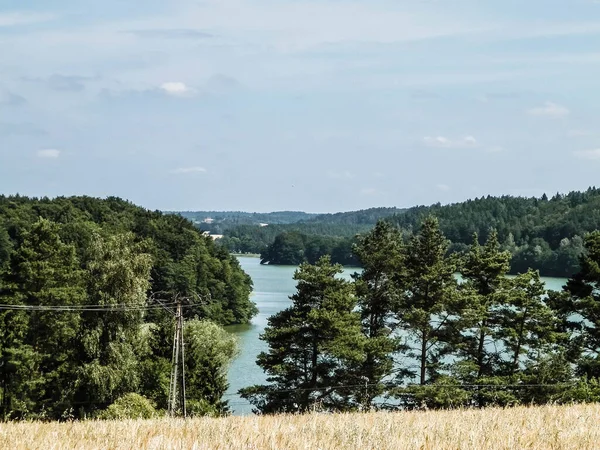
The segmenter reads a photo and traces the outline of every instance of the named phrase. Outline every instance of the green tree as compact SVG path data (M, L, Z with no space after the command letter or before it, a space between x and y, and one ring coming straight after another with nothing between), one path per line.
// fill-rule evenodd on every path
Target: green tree
M566 298L562 297L558 309L562 311L565 318L569 323L568 328L576 331L578 337L572 341L578 348L578 352L581 356L578 362L578 373L589 378L600 378L600 231L596 231L587 235L584 240L585 252L580 259L580 271L567 282L565 290L570 296ZM580 320L574 321L573 314L579 315Z
M144 246L135 243L133 234L118 234L105 237L97 234L90 249L90 259L86 261L88 302L94 305L113 306L122 305L132 309L101 313L92 311L82 313L82 323L79 337L78 360L80 367L76 372L77 386L77 404L81 405L82 414L99 406L113 403L119 396L138 391L141 381L141 372L140 361L151 352L146 333L142 333L143 312L150 283L151 257L144 252Z
M379 221L372 231L360 237L353 251L358 257L363 268L362 272L353 275L358 303L360 310L363 334L368 338L365 343L366 358L360 370L370 386L364 394L366 398L359 400L366 405L372 405L375 398L385 392L383 381L388 381L394 372L394 355L400 348L400 339L394 335L397 323L393 314L403 288L403 242L399 230L386 221Z
M186 389L189 400L188 409L192 415L222 415L228 412L227 402L222 398L228 387L227 376L227 370L233 358L237 355L238 349L236 338L219 326L211 322L194 320L186 323L184 335L186 344Z
M458 362L465 368L469 366L470 376L465 381L471 383L476 381L483 377L493 376L495 372L500 357L497 348L493 343L498 326L498 310L505 300L505 291L507 287L507 277L510 267L511 254L507 251L502 251L498 240L497 233L493 230L484 246L479 245L477 234L474 236L473 243L465 257L461 269L461 275L465 281L461 286L461 291L464 295L461 313L457 321L457 326L461 331L459 342L454 344L459 356Z
M530 270L526 273L519 275L511 280L507 294L507 300L500 309L499 314L501 322L497 337L504 347L505 354L503 375L507 375L513 379L523 371L526 365L541 358L542 353L548 350L548 346L560 341L561 337L558 320L552 309L544 302L545 288L537 271Z
M353 400L354 389L342 389L338 387L360 383L360 372L356 369L364 360L364 338L361 332L360 315L354 311L356 303L350 283L338 277L342 270L340 265L332 265L328 256L321 258L316 265L302 264L293 276L297 283L297 292L290 297L293 305L269 318L268 326L261 338L269 345L269 350L260 354L256 363L267 372L269 385L258 385L242 389L240 394L251 401L258 411L265 413L288 412L303 412L319 405L328 410L347 410L357 407Z
M70 375L77 362L73 358L80 318L78 313L63 311L6 311L1 313L0 348L2 352L2 384L4 388L4 413L11 413L13 417L39 417L43 414L52 417L59 417L69 408L74 392L74 385ZM5 287L0 293L0 304L38 306L80 305L85 299L84 279L75 252L75 248L62 242L59 236L59 225L41 218L27 231L22 234L22 241L10 260L10 271L5 278Z
M274 241L261 255L261 264L269 263L270 264L297 265L305 261L305 246L302 235L296 232L290 232L277 235Z
M6 229L3 221L0 221L0 271L2 271L5 266L8 262L12 249L12 243L9 235Z
M457 297L457 281L453 274L458 270L455 258L447 255L449 244L440 230L437 219L429 216L423 223L418 233L412 237L405 248L404 263L404 283L396 308L396 314L400 329L406 334L405 353L410 358L415 358L417 367L415 375L420 385L433 381L439 374L441 360L447 351L446 343L452 340L451 320Z

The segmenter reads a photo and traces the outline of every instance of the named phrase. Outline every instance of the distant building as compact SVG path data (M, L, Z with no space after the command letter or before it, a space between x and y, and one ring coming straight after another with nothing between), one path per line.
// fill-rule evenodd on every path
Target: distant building
M270 224L264 223L259 223L259 226L262 227L268 226Z
M206 218L202 221L203 223L212 224L214 221L214 219L210 218Z

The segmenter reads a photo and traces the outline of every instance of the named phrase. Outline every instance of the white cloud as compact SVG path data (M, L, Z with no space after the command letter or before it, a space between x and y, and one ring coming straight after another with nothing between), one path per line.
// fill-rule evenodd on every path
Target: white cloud
M185 96L189 95L193 93L193 89L192 89L182 82L166 82L160 85L160 89L169 95L178 96Z
M52 20L56 18L56 16L52 14L40 13L14 12L9 12L5 13L0 13L0 27L7 27L32 24L44 22Z
M574 154L578 157L582 159L593 160L600 160L600 148L595 149L578 151L574 152Z
M437 148L451 148L455 149L468 148L474 148L478 146L478 143L475 137L470 135L463 138L453 139L442 136L432 137L428 136L423 138L423 144L428 147Z
M42 149L37 152L37 156L40 158L51 159L57 159L60 155L61 154L60 150L54 149Z
M529 115L535 116L546 117L559 118L568 116L570 114L570 110L565 107L549 101L547 101L543 106L537 107L532 108L527 111Z
M449 186L445 184L439 184L435 186L442 191L449 191L451 189L450 186Z
M208 171L205 168L197 166L194 166L190 167L185 167L179 168L172 170L171 171L172 174L181 174L200 173L204 173Z

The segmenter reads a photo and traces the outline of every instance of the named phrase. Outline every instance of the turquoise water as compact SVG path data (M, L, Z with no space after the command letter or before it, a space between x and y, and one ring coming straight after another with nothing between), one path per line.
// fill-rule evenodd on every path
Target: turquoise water
M289 306L291 302L288 297L295 292L295 282L292 277L297 266L276 266L260 265L260 258L244 257L238 257L242 267L250 276L254 283L254 291L251 299L257 304L259 312L250 325L232 326L226 329L237 336L239 342L240 354L233 362L228 373L230 387L226 395L234 414L241 415L252 413L252 407L248 402L238 396L237 392L240 388L265 382L265 375L260 367L255 364L257 355L267 348L265 343L258 339L267 324L268 317ZM547 289L560 290L566 279L556 278L543 278ZM352 273L361 270L356 268L346 268L342 276L348 280Z

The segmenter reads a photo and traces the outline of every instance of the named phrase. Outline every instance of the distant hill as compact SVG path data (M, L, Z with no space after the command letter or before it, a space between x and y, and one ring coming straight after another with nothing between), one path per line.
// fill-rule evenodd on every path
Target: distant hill
M556 194L550 198L545 194L539 198L530 198L507 196L476 198L448 205L417 206L405 209L397 208L373 208L364 210L331 214L314 214L303 218L302 213L292 213L298 221L270 225L265 227L255 224L234 224L230 221L217 234L224 234L221 244L231 251L263 253L265 261L274 262L270 255L283 253L272 247L275 241L280 248L294 249L294 261L311 260L324 253L335 252L337 261L350 264L356 262L350 254L354 235L367 231L380 219L386 219L397 225L408 235L419 226L424 217L433 215L439 218L441 229L452 243L452 251L462 251L472 242L473 234L477 233L481 242L486 239L491 229L497 229L501 244L513 253L512 272L521 272L530 267L540 270L543 275L568 277L578 270L578 259L583 249L583 236L590 231L600 229L600 189L592 187L584 191L574 191L567 194Z
M325 214L321 214L308 220L309 223L335 224L354 225L373 225L380 219L401 214L407 210L405 209L390 207L378 207L363 210Z
M214 232L218 230L222 232L234 226L241 225L289 224L309 220L319 216L319 214L310 213L295 211L282 211L266 213L247 212L237 211L181 211L172 213L178 214L190 220L201 227Z

